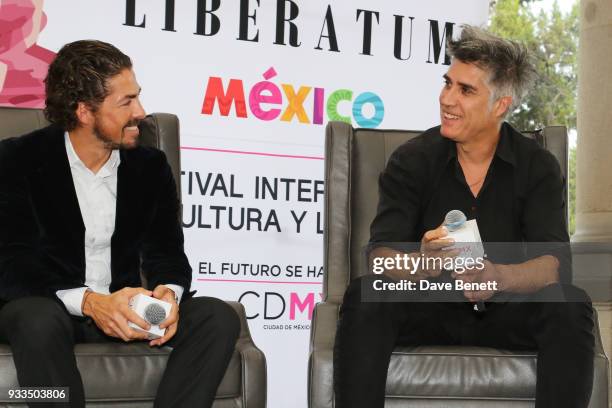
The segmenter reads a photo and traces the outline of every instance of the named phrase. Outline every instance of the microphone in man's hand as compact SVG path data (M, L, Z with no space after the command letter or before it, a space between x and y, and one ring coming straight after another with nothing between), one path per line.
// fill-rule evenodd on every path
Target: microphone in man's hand
M467 218L463 212L459 210L451 210L445 216L443 225L447 228L449 232L455 231L462 227L467 222ZM474 304L474 310L480 312L486 311L486 307L484 301L479 301Z
M169 316L172 307L170 303L142 294L138 294L131 298L129 302L129 307L138 315L150 324L150 330L144 330L132 322L128 322L128 325L136 330L147 332L149 339L155 339L163 336L166 329L162 329L158 326Z
M163 322L166 318L166 312L164 308L158 304L152 303L146 306L144 310L144 319L148 322L153 325L158 325Z
M467 218L463 212L459 210L450 210L446 215L444 221L444 226L450 231L454 231L458 229L466 223Z

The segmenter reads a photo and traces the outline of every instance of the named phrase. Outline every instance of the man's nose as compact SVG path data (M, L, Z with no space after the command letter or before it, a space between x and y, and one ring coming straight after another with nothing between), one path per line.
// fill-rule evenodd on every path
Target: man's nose
M442 89L439 100L441 105L448 106L453 106L456 102L456 94L452 87L450 88L446 88L446 87Z
M141 120L145 118L146 114L146 113L139 99L136 99L135 108L133 113L133 117L136 119Z

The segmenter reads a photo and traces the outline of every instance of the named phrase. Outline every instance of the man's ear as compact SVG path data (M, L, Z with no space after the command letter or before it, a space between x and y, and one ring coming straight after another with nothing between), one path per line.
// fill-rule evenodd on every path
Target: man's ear
M86 127L92 125L94 121L94 115L92 110L90 106L83 102L79 102L76 109L76 115L80 125Z
M501 97L495 101L494 106L495 115L500 118L503 118L512 105L512 99L514 99L510 96L504 96L502 97Z

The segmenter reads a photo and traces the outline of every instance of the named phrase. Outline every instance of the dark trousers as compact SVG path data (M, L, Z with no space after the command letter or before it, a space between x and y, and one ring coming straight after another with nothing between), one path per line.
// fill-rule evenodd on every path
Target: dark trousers
M334 389L337 408L380 408L384 407L386 377L392 351L395 346L440 345L467 345L520 350L534 350L538 352L537 365L536 408L586 408L589 402L593 380L594 339L593 332L593 310L587 294L574 286L557 284L548 286L530 296L529 302L488 303L486 312L475 312L470 303L386 302L362 302L361 284L372 286L373 275L352 281L344 296L334 350ZM546 299L559 299L564 292L573 301L552 303Z
M74 355L74 344L79 343L124 342L107 336L90 320L73 318L55 300L39 297L28 297L9 302L0 309L0 340L11 345L19 383L23 387L69 387L70 404L51 404L47 406L85 407L85 400L83 386ZM230 306L215 298L200 297L187 300L180 305L178 329L174 337L166 344L173 347L155 399L155 407L210 407L233 352L240 328L238 316Z

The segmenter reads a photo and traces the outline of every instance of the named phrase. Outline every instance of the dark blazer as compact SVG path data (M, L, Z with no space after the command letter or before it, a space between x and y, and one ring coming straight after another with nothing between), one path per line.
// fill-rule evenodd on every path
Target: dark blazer
M85 281L84 226L65 148L64 130L53 125L17 138L0 141L0 300L4 302L24 296L38 295L54 297L57 290L83 286ZM150 289L159 284L177 284L183 286L187 297L191 281L191 269L183 249L184 240L179 217L180 206L174 179L163 152L147 146L119 152L122 158L118 170L115 230L111 242L111 292L127 287L142 287L140 272L141 267Z

